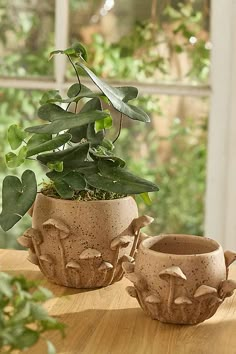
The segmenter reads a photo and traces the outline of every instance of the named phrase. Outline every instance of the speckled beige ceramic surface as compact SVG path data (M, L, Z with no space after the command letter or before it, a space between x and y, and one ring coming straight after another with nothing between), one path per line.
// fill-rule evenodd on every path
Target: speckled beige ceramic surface
M141 242L136 258L135 265L128 262L123 262L123 268L126 272L126 276L135 286L126 288L130 295L136 297L144 311L154 319L157 319L163 322L185 324L195 324L203 321L213 316L219 306L225 298L232 295L236 285L235 281L227 280L228 268L231 263L236 259L236 253L228 251L224 253L221 246L215 241L205 237L186 235L162 235L151 237Z
M140 229L153 220L146 216L138 217L138 212L135 200L131 197L107 201L70 201L46 197L42 194L38 194L32 213L32 228L28 229L18 240L21 245L29 248L29 260L38 266L48 279L58 284L78 288L94 288L108 285L123 278L123 271L121 265L123 261L132 261L140 236Z

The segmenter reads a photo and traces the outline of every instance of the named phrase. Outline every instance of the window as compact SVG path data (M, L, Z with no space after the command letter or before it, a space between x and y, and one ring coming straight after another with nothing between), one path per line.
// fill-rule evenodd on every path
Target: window
M54 48L64 48L75 39L85 43L91 52L90 63L96 72L115 85L124 84L138 86L140 93L140 104L153 115L150 127L129 126L126 121L121 138L122 143L121 156L126 150L132 168L159 182L161 190L153 199L153 205L149 207L140 206L142 212L151 213L157 218L151 233L170 232L203 233L204 213L206 147L208 139L207 189L206 196L205 233L232 248L234 244L234 218L231 211L234 204L234 186L232 190L234 171L233 160L234 144L233 101L234 84L232 80L233 46L233 16L236 12L234 1L213 0L211 2L206 0L184 1L126 1L122 0L80 1L51 0L47 1L21 0L16 4L0 0L1 31L0 48L2 53L0 75L1 125L4 125L4 105L15 93L15 112L11 111L10 115L17 118L22 101L27 102L28 98L19 100L20 92L31 92L31 97L38 98L38 90L59 89L63 93L69 86L73 76L63 56L56 56L53 63L47 63L47 55ZM210 114L210 127L207 131L211 89L209 85L209 57L212 49L212 80L213 90ZM130 137L130 131L135 140L129 147L127 141ZM212 41L209 35L209 19L211 19ZM37 90L35 95L30 91L18 91L23 90ZM225 230L229 230L228 236L224 238ZM216 27L220 20L221 29ZM34 103L28 103L30 110ZM226 90L221 90L224 83ZM140 164L140 154L143 158Z

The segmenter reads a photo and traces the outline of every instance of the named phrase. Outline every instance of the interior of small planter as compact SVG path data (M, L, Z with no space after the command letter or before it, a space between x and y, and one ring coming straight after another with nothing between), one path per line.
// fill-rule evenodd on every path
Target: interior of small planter
M151 250L158 252L171 254L182 255L204 254L207 253L212 252L218 249L218 244L212 240L207 239L203 237L199 237L189 236L185 235L181 236L168 235L168 236L159 237L161 238L155 244L150 247Z

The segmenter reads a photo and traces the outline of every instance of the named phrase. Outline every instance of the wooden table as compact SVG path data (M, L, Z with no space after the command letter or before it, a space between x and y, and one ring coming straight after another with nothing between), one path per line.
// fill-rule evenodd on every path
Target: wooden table
M42 280L42 285L47 287L55 294L55 298L48 301L45 305L51 315L56 316L67 325L66 338L62 340L58 332L50 332L47 337L51 339L56 346L58 354L152 354L236 354L236 293L233 297L228 298L212 318L196 326L187 326L163 324L146 316L140 308L136 300L127 295L125 287L130 284L126 278L120 282L106 288L90 291L81 291L74 289L57 286L46 281L36 266L29 263L26 259L27 253L24 251L0 250L0 271L5 271L14 274L23 274L28 278ZM47 354L46 345L42 341L26 353L32 354ZM230 277L236 279L236 267L232 267Z

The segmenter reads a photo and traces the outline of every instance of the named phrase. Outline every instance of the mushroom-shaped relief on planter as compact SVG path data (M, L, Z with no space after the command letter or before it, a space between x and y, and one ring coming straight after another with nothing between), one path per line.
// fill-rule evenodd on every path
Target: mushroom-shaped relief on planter
M28 228L24 233L24 234L17 239L18 243L22 246L30 249L29 250L29 251L27 259L32 263L39 266L41 270L41 265L39 259L41 253L40 250L40 245L43 241L42 233L38 230L33 228Z
M218 308L227 297L232 296L236 286L236 281L227 279L228 274L227 269L232 262L236 259L234 252L226 251L224 255L222 248L215 241L205 238L187 235L161 235L144 240L141 244L135 262L125 261L122 266L126 276L133 284L126 289L130 296L136 298L143 310L151 317L167 323L190 324L196 324L204 321L214 315Z
M142 235L141 230L143 227L147 226L153 222L153 218L146 215L142 215L134 219L131 224L132 235L120 235L115 238L111 241L110 247L112 251L114 251L113 261L112 262L114 267L114 271L109 280L108 285L115 281L117 281L121 279L124 273L122 266L122 262L133 262L136 250L139 243ZM126 249L126 248L129 250L125 252L122 256L122 249ZM130 246L131 244L131 248L127 246Z

